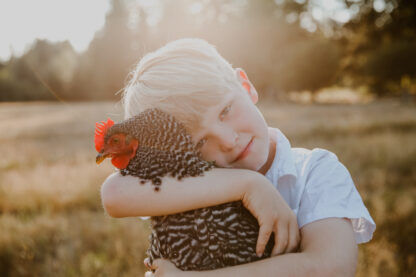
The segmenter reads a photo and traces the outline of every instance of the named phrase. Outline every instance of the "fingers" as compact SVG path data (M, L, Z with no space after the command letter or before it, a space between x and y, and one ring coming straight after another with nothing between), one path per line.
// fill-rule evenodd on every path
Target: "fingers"
M148 268L152 270L153 271L154 271L160 267L160 265L161 259L156 259L156 261L155 259L151 265L150 263Z
M289 242L286 251L286 253L295 252L298 248L298 247L300 240L300 233L298 227L299 226L295 223L296 224L290 224L289 227Z
M272 232L272 225L262 224L264 225L260 225L259 234L257 242L256 251L257 256L260 257L262 256L268 241Z
M279 234L277 230L275 230L274 235L274 241L275 243L273 248L272 251L271 255L272 257L277 255L279 254L278 250L278 246L277 243L279 240L278 234Z
M145 273L145 277L156 277L156 270L158 269L159 265L159 259L154 260L152 264L150 264L150 259L148 258L147 257L144 261L144 263L148 270L151 270L146 272Z
M275 243L274 247L272 251L272 256L276 256L276 255L284 253L287 247L288 243L288 225L283 222L278 222L277 225L277 234L275 234Z
M147 269L151 269L150 260L151 259L147 258L144 260L144 264Z
M151 272L144 276L146 276L159 277L168 275L171 276L177 276L178 272L180 272L180 270L175 267L175 265L168 260L162 259L158 259L154 260L150 266Z

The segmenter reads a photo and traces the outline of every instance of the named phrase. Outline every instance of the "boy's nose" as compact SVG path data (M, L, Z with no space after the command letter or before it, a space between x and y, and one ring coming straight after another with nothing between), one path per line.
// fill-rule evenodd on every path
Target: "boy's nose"
M222 134L220 142L220 148L223 152L227 152L233 150L238 140L238 134L235 132L230 130Z

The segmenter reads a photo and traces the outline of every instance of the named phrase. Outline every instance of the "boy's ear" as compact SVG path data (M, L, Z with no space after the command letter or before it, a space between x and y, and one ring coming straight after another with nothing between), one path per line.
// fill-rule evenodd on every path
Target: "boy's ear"
M258 94L256 90L252 84L249 80L246 73L243 69L239 68L236 68L236 71L237 77L240 82L245 89L248 93L253 103L256 104L258 100Z

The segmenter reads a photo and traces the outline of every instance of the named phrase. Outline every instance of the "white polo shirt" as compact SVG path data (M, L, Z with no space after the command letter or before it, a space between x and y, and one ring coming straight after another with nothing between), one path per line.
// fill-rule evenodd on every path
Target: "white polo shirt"
M280 130L272 128L272 135L276 135L277 141L276 154L273 162L266 176L277 189L297 216L298 224L300 228L307 224L318 220L332 217L343 218L347 218L351 220L357 243L363 243L368 242L371 238L376 226L368 211L364 205L358 192L348 171L343 164L339 162L337 156L331 152L326 150L317 148L312 150L300 148L292 148L288 140Z

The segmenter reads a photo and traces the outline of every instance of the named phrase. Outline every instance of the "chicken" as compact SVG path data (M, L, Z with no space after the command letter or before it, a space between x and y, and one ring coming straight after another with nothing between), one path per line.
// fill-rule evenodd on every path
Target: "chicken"
M258 222L243 205L241 201L237 201L216 206L208 207L166 216L155 216L151 218L152 231L149 239L150 246L147 252L151 264L155 258L164 258L169 260L182 270L209 270L251 262L260 259L255 252L259 228ZM139 177L141 185L150 182L157 192L161 187L161 177L170 176L180 179L185 177L200 176L215 166L215 162L209 162L202 159L200 153L183 125L172 116L157 109L149 109L134 117L117 124L110 120L96 124L95 144L98 154L96 160L97 164L109 156L114 166L119 167L121 175L130 175ZM272 235L261 258L269 257L274 243L274 239Z

